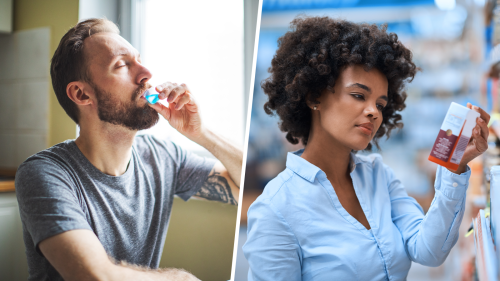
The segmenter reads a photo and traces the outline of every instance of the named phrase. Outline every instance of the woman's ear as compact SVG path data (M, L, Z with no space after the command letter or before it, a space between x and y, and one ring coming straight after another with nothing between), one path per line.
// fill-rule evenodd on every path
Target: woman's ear
M89 95L87 93L84 89L86 85L82 82L78 81L75 81L68 84L66 89L67 95L70 99L78 105L91 105L93 102Z
M318 110L319 108L319 106L320 102L318 100L314 101L312 101L310 100L311 94L312 93L308 93L306 97L306 103L309 108L313 110Z

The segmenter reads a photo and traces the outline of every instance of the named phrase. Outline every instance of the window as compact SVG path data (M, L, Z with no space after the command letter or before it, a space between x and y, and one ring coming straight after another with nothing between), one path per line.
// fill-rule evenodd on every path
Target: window
M244 135L244 91L243 80L244 76L243 27L243 1L225 0L215 2L190 0L179 1L145 0L142 4L141 41L139 47L143 63L154 74L150 82L154 86L168 81L187 84L196 100L200 108L202 119L206 127L230 140L243 149ZM164 118L160 118L160 122L152 128L141 132L164 138L170 137L173 141L187 149L202 152L201 147L183 136L170 126Z

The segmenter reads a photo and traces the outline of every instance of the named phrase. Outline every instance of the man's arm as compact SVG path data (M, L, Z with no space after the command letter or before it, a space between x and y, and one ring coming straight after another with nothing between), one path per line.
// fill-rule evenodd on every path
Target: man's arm
M160 99L165 100L169 103L168 107L158 103L149 105L164 117L172 127L188 138L204 147L220 161L219 165L215 165L208 178L199 192L195 196L203 197L209 200L216 200L237 205L241 177L243 157L242 151L204 127L201 120L198 107L186 85L168 82L156 87Z
M194 195L196 196L211 200L219 201L236 205L238 204L240 180L241 178L242 160L243 156L241 151L220 137L207 130L203 135L205 136L197 142L204 147L216 157L220 162L216 163L208 177L199 191Z
M115 264L110 260L101 243L92 231L80 229L64 232L46 239L39 243L39 247L42 253L63 278L68 281L79 280L111 281L116 280L120 281L135 280L179 280L183 281L200 280L184 270L176 269L167 269L153 270L132 265L120 264Z
M228 172L223 165L218 161L214 166L207 179L203 184L200 190L193 196L215 201L219 201L224 203L228 203L234 205L238 205L239 192L239 188L231 179Z

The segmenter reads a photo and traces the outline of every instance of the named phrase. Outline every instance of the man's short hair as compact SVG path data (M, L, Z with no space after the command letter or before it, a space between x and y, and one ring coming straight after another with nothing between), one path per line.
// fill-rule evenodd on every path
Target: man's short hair
M107 32L119 34L119 29L114 23L106 19L98 19L92 18L79 23L68 31L62 38L52 58L50 71L53 87L57 98L60 104L67 114L75 123L79 124L79 113L77 105L66 95L66 88L68 84L74 81L78 81L91 82L91 78L88 72L86 61L83 49L85 39L95 34L102 32Z

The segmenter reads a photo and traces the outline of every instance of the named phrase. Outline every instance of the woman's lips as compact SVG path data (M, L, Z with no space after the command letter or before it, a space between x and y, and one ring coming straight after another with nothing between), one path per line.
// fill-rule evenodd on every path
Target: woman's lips
M373 131L374 127L373 124L369 123L364 123L356 126L363 132L368 135L371 135Z

